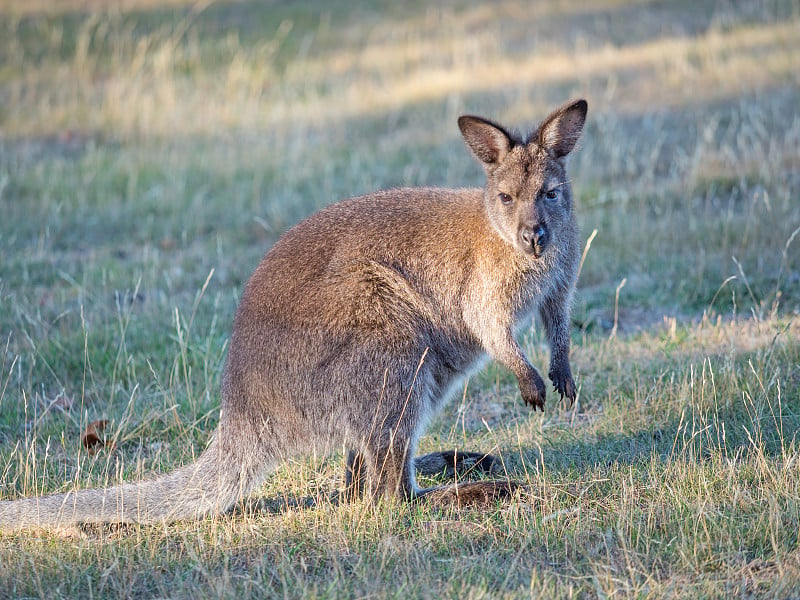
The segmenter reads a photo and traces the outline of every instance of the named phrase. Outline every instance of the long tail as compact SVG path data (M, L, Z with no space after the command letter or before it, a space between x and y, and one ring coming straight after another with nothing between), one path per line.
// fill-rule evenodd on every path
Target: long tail
M233 455L215 436L208 448L195 462L155 479L123 484L103 489L88 489L53 495L0 502L0 529L51 528L82 523L126 522L147 523L194 519L225 512L238 500L246 495L261 481L266 465L252 456L245 457Z

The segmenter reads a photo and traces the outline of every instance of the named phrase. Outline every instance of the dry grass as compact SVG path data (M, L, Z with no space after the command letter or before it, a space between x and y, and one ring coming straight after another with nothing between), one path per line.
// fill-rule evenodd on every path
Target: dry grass
M551 400L544 417L521 406L512 376L493 365L477 374L422 441L423 451L451 446L501 453L509 476L531 484L515 501L490 510L437 513L425 508L331 504L328 496L340 484L340 456L287 465L259 491L260 504L222 518L162 527L88 529L50 533L0 534L0 597L573 597L792 597L800 594L800 340L800 156L799 7L792 1L668 3L638 1L364 4L151 1L42 3L10 1L0 7L0 479L3 499L141 477L185 463L202 448L217 420L219 376L238 294L262 253L292 222L336 199L395 185L473 185L482 180L458 136L454 119L467 111L530 127L554 105L581 94L590 100L590 123L572 168L585 238L597 230L584 265L576 307L573 360L581 388L573 411ZM117 450L88 456L78 441L86 422L109 417ZM544 342L535 328L522 337L537 365L547 364Z

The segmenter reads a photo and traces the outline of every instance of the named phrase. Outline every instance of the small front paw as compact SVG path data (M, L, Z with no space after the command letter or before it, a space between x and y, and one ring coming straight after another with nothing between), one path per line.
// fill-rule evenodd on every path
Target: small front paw
M525 378L519 380L519 386L521 395L523 400L526 404L531 406L535 409L541 409L543 413L546 397L546 386L541 377L535 369L531 369Z
M565 368L551 369L549 376L553 383L555 390L560 394L562 401L565 396L569 399L571 407L576 398L577 390L576 386L571 374L569 367Z

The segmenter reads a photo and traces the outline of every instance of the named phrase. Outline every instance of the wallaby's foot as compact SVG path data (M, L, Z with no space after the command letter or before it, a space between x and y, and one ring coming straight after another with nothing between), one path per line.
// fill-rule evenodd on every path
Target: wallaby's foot
M512 498L516 490L522 487L519 483L512 481L482 481L451 485L423 490L413 500L427 502L440 507L478 507L491 505Z
M560 394L562 401L565 396L570 401L570 408L576 399L576 385L572 377L569 367L550 370L549 377L553 383L555 390Z
M415 457L414 464L417 473L426 476L442 475L451 479L457 474L464 474L475 471L487 474L499 474L502 470L500 459L490 454L475 452L466 452L455 450L448 450Z
M502 465L500 459L494 455L477 452L463 452L456 450L447 450L414 457L414 467L417 473L426 476L442 475L448 478L454 478L456 474L462 475L475 471L486 474L497 475L502 472ZM362 454L355 451L349 451L346 460L345 484L342 496L344 500L352 502L364 494L367 486L366 479L366 470Z
M452 479L457 474L462 475L475 471L489 475L499 475L502 471L502 464L499 458L491 454L485 454L481 452L461 452L457 450L444 450L440 452L433 452L414 458L414 467L418 474L430 477L437 475L441 475ZM366 470L364 466L364 458L361 453L350 450L347 454L347 463L345 467L344 490L341 496L345 502L352 502L364 495L366 488Z
M546 399L546 387L543 380L535 368L530 367L524 377L518 379L519 388L523 401L528 405L532 406L534 410L540 409L543 413Z

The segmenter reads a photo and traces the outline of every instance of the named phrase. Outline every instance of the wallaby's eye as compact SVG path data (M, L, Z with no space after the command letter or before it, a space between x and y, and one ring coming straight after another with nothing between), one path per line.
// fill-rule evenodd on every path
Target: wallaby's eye
M554 188L552 189L547 191L545 195L548 200L554 200L558 198L560 194L560 190L558 188Z
M509 194L505 193L499 193L498 197L503 204L508 205L512 203L513 201L512 197Z

